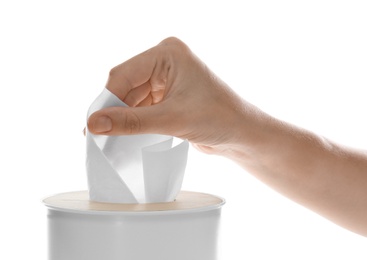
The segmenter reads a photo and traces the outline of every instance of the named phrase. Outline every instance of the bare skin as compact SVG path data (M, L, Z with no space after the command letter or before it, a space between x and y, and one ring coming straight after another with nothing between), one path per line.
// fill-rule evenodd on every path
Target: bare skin
M118 135L153 133L172 135L188 140L197 148L205 153L221 155L234 160L254 176L279 192L334 222L356 233L367 236L367 152L348 148L330 141L313 133L277 119L265 113L253 105L245 101L234 92L209 69L183 42L175 38L168 38L156 46L115 67L111 71L106 87L131 107L127 108L115 107L100 110L91 115L88 121L88 128L93 134Z

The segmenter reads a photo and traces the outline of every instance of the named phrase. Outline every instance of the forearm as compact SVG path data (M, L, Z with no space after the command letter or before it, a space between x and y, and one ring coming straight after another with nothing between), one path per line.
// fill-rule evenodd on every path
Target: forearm
M255 136L250 136L252 131L244 130L244 138L226 155L236 161L256 177L276 190L293 200L305 206L336 223L357 233L367 236L367 153L350 149L333 143L311 132L304 130L262 114L255 119L260 125L253 124L257 131ZM243 129L249 128L244 125Z

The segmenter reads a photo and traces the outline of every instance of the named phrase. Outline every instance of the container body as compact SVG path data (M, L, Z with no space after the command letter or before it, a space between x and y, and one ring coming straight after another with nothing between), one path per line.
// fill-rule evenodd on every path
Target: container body
M48 248L49 260L169 260L217 260L218 243L221 207L215 207L205 210L158 211L154 212L102 212L69 210L48 207Z

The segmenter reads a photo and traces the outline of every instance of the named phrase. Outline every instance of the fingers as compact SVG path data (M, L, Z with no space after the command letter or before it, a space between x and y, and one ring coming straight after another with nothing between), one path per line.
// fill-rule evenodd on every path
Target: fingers
M123 100L127 97L128 93L134 89L143 85L149 81L152 75L156 65L156 60L154 57L154 51L151 49L134 57L127 61L115 67L110 71L109 78L107 82L106 87L108 89L122 100Z
M133 89L128 93L123 101L128 105L128 106L133 107L137 106L149 96L150 96L151 88L151 87L149 82L147 82L142 85Z
M117 135L130 135L135 134L156 133L174 135L171 130L173 129L170 125L170 119L168 121L165 114L161 112L164 109L162 105L158 105L147 107L137 107L133 108L125 107L112 107L103 109L96 112L91 115L88 120L88 130L94 134ZM171 121L172 125L175 121ZM164 129L161 125L165 125Z
M173 65L178 62L179 58L185 56L190 52L187 46L179 40L171 37L164 40L156 46L142 53L111 69L108 81L107 80L106 88L108 89L122 100L124 100L129 96L131 91L133 91L137 88L150 84L153 101L154 104L161 102L167 92L167 85L175 78L174 73ZM137 103L134 99L133 103Z
M182 124L174 123L178 121L182 113L176 103L185 100L186 87L184 83L191 78L187 79L186 76L188 70L195 70L190 66L192 57L189 50L186 45L177 39L173 38L168 38L156 46L146 51L117 66L111 70L110 75L106 87L108 89L129 106L124 108L118 107L108 108L98 111L91 115L88 121L88 130L95 134L118 135L152 133L175 135L174 131L182 133Z
M149 94L145 99L140 102L137 106L141 107L145 106L149 106L153 104L153 98L151 94Z

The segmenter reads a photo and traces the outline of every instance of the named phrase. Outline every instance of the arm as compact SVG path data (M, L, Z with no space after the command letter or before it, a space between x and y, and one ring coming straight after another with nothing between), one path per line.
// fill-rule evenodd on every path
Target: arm
M336 223L357 233L367 236L367 154L335 144L313 133L281 121L272 117L244 100L235 93L200 61L184 43L174 38L169 38L145 52L136 56L112 69L106 87L131 107L127 108L113 107L97 111L88 119L88 128L92 133L112 135L154 133L167 134L187 139L197 148L203 152L225 156L235 161L256 177L279 192Z
M234 160L263 182L289 198L325 217L337 224L362 235L367 236L367 152L354 150L332 142L311 132L263 115L264 118L255 137L244 135L241 142L225 155Z

